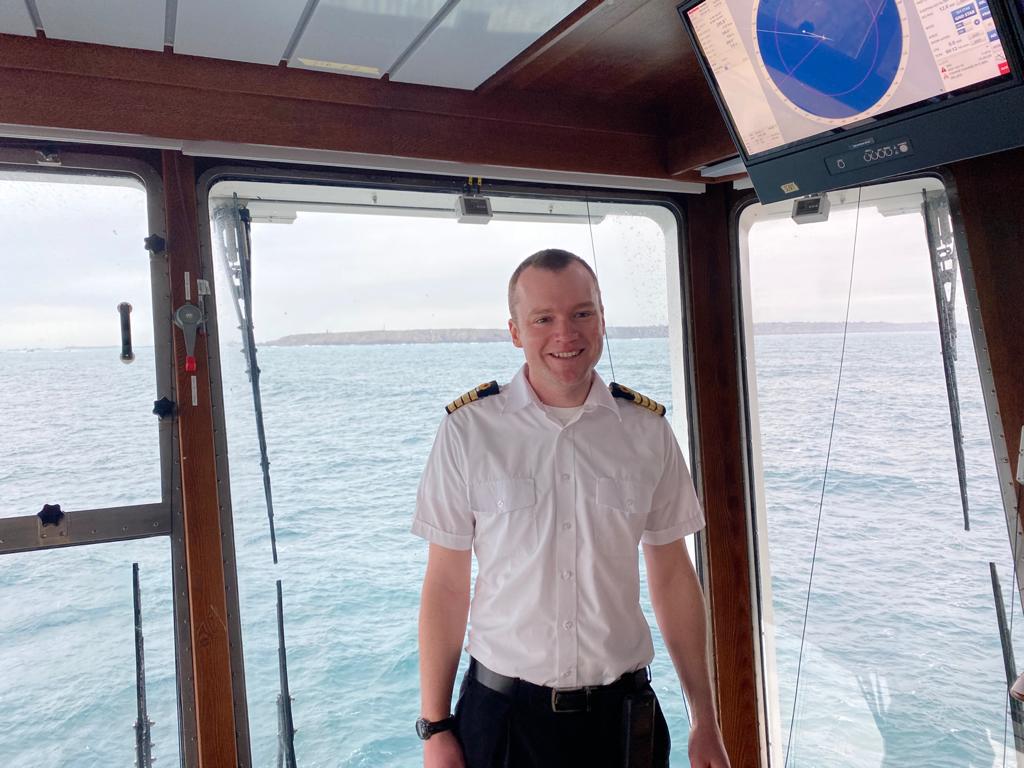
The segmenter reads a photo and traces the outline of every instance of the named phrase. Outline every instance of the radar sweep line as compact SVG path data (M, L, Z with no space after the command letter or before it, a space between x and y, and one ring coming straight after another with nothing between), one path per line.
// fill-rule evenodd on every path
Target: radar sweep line
M821 41L832 41L832 39L827 36L807 31L795 32L784 32L773 30L759 28L755 28L755 32L761 32L777 36L783 35L786 36L807 37Z

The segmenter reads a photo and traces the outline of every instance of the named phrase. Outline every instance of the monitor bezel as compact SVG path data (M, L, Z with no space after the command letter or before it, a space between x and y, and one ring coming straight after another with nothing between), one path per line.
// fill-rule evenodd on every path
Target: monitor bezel
M684 0L676 8L701 68L723 117L739 156L747 166L773 160L808 148L822 146L837 141L844 141L905 119L937 111L1003 90L1024 86L1024 7L1017 13L1010 3L1015 2L1024 6L1024 0L987 0L1010 66L1010 73L895 109L847 126L831 129L754 154L748 153L724 97L687 14L689 10L711 0Z

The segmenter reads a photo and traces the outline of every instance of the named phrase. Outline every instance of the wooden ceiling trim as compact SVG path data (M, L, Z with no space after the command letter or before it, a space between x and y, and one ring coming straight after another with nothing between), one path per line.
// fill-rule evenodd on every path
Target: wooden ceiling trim
M486 94L510 84L523 73L530 82L536 81L544 71L581 50L610 28L629 16L648 0L626 0L608 3L603 0L589 0L477 88L477 92Z
M738 152L723 122L719 117L720 130L712 130L707 126L687 125L684 131L665 140L665 168L668 173L674 176L691 173L698 168L738 156ZM695 94L693 108L705 114L718 116L718 110L710 94Z
M356 106L459 115L484 120L531 123L550 126L657 135L658 127L646 113L624 110L611 110L588 99L566 94L543 96L514 92L486 95L460 90L390 82L382 80L165 53L144 51L80 43L0 35L4 55L0 72L7 69L86 76L155 85L186 86L219 92L269 96Z
M187 87L150 84L101 78L13 70L0 76L0 121L19 124L134 134L185 141L218 141L351 152L584 173L667 178L662 162L660 138L652 136L480 120L475 118L356 106L238 93L220 93Z
M222 141L396 155L393 145L418 147L412 157L667 179L703 181L693 169L736 153L675 11L676 0L588 1L476 92L399 83L327 73L72 42L1 35L0 90L12 95L0 109L0 122L133 133L170 139ZM48 116L41 93L63 93L61 109ZM195 109L165 116L172 129L157 127L162 98L175 109ZM102 104L94 105L72 98L77 85L101 97ZM467 134L443 134L444 126L456 127ZM398 136L398 126L421 133ZM13 83L36 91L16 93ZM527 147L528 139L544 143Z
M542 92L574 92L600 102L633 108L641 105L652 106L665 104L681 86L700 83L707 88L688 39L676 11L677 0L634 0L625 2L622 8L623 15L613 23L591 27L585 23L580 25L532 65L521 70L508 84L510 88Z

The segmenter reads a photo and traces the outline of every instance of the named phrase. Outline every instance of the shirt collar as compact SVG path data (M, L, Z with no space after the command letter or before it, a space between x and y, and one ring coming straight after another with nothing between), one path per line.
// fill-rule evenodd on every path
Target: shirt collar
M529 382L527 375L527 364L524 363L505 389L508 394L502 413L510 413L520 410L528 405L533 404L539 408L543 406ZM597 407L603 407L611 410L621 422L621 418L617 403L602 379L595 370L591 388L583 405L585 412Z

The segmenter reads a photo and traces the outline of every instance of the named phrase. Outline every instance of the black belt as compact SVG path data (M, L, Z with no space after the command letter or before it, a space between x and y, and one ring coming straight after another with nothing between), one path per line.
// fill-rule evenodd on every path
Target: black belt
M597 699L609 694L624 694L645 688L650 682L649 668L645 668L624 674L616 680L608 684L596 686L588 686L571 689L561 689L538 685L525 680L500 674L489 669L475 659L471 659L468 675L484 686L502 695L524 694L532 700L542 700L549 703L552 711L564 713L589 711Z

